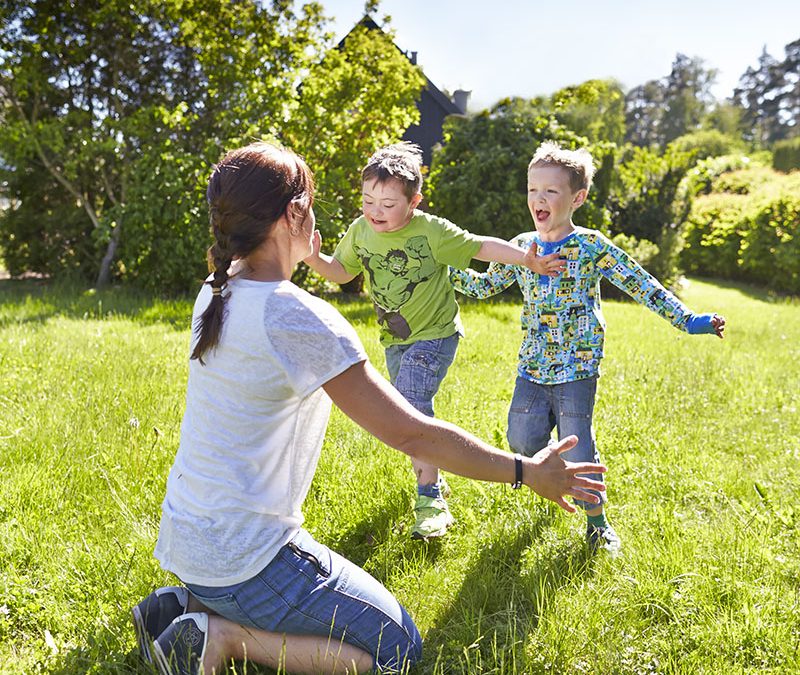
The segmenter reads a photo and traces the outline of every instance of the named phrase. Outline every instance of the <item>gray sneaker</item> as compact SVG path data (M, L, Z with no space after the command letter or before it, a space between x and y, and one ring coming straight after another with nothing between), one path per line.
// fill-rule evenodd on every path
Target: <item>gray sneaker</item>
M596 527L592 525L587 525L587 531L586 536L588 545L591 551L605 550L612 557L616 557L621 553L622 545L621 540L611 525L607 525L604 527Z
M198 675L203 672L203 661L208 639L208 614L199 612L185 614L177 617L153 644L153 652L154 662L161 675Z
M174 586L158 588L132 608L132 613L134 626L141 656L147 663L152 663L153 659L150 648L153 643L172 622L177 617L185 613L188 602L188 592L186 588Z

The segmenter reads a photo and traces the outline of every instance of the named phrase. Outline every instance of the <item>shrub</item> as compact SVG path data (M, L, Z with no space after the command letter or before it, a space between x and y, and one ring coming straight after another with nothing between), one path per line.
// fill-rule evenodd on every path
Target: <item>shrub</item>
M708 129L691 132L677 138L669 144L669 147L678 152L694 152L697 160L727 155L745 150L741 140L723 133L716 129Z
M800 169L800 136L776 142L773 148L773 168L779 171L785 172L789 172L796 169Z
M800 172L786 176L762 167L724 174L714 181L714 188L724 191L698 197L686 222L684 238L686 246L681 254L681 261L688 271L704 275L756 283L777 291L796 294L800 291Z
M749 280L762 284L774 290L796 294L800 293L800 198L794 194L784 194L763 205L754 216L751 222L752 226L745 231L741 244L741 262L742 270Z

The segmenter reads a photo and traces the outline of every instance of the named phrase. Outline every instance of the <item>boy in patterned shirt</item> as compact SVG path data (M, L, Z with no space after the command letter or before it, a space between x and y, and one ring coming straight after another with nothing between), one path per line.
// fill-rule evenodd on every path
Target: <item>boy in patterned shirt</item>
M416 409L430 417L434 414L433 399L454 358L463 329L453 288L448 278L448 266L465 269L472 258L522 266L531 265L537 272L546 273L558 264L557 256L541 257L503 240L471 234L446 220L417 210L422 197L421 151L412 143L399 143L376 150L362 172L362 215L350 225L331 256L321 253L319 232L315 233L313 252L304 262L328 280L341 284L351 280L362 271L367 275L369 292L375 308L391 383ZM416 519L410 535L417 540L443 536L453 520L445 499L447 490L437 467L412 459L417 480Z
M586 150L568 151L549 141L540 145L528 167L528 206L536 228L512 239L521 249L539 251L549 260L555 253L561 262L549 275L539 275L519 266L491 264L486 273L451 269L451 279L457 291L473 297L487 298L517 283L523 294L522 328L526 331L519 353L518 374L508 416L507 438L512 449L529 456L548 444L554 426L560 439L574 433L580 442L566 456L572 461L600 462L592 422L596 386L603 350L605 323L600 306L600 276L605 278L679 329L691 334L710 333L722 338L726 320L717 314L694 314L635 261L600 232L573 225L571 214L585 202L594 172L591 154ZM592 550L602 548L615 555L622 548L620 539L604 515L604 493L598 506L575 500L587 513L587 541Z

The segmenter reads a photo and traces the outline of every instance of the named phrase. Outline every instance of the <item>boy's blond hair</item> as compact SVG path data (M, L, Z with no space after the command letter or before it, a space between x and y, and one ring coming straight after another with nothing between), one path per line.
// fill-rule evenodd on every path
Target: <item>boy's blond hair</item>
M586 190L590 189L595 170L591 153L583 147L577 150L568 150L551 141L546 141L541 144L536 151L528 167L528 171L537 166L559 166L568 172L570 186L573 192L577 192L582 189Z
M383 183L391 179L397 180L402 184L404 194L411 200L416 194L420 193L423 181L421 169L422 159L422 151L418 145L408 142L401 142L378 149L370 158L367 164L362 171L362 182L373 181Z

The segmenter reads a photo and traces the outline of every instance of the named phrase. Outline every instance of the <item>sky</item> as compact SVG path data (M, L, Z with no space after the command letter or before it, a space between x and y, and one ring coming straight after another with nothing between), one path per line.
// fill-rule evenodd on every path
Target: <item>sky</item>
M668 0L654 1L523 0L382 0L375 19L390 15L398 48L418 52L418 62L429 79L442 90L471 90L469 111L481 110L506 97L548 95L563 87L593 79L615 78L627 89L668 75L677 52L703 59L705 67L719 70L712 92L717 99L728 98L747 68L756 66L763 48L782 61L785 45L800 38L800 0ZM338 39L344 36L363 15L364 3L360 0L320 0L327 15L335 18L332 27Z

